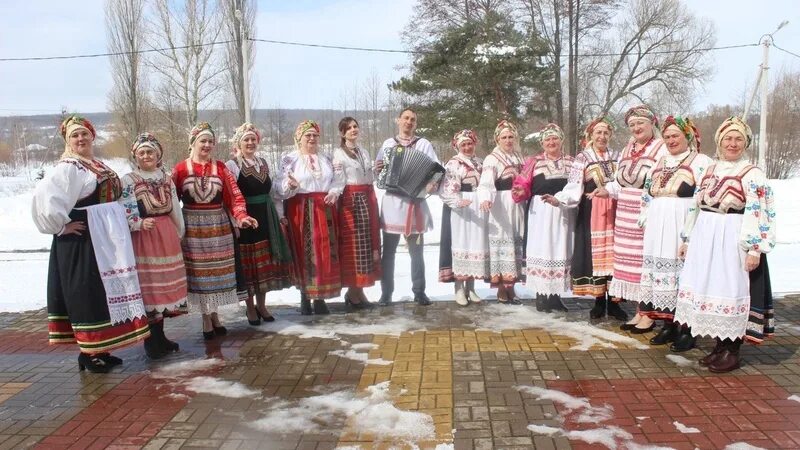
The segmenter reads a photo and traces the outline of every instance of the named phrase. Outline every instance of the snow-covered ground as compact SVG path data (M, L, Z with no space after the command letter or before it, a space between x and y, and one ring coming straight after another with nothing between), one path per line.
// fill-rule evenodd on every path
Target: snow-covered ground
M51 236L40 234L32 222L30 208L35 175L34 171L15 177L0 178L0 311L22 311L45 307L46 278ZM778 294L795 293L800 292L800 259L795 255L800 254L800 203L793 198L793 194L800 191L800 177L789 180L775 180L771 182L776 195L778 246L769 256L770 268L774 291ZM438 283L438 252L439 226L443 203L435 196L428 200L436 228L425 235L425 250L427 293L434 300L451 300L453 296L452 285ZM408 300L412 298L410 272L410 262L408 254L399 249L396 266L396 285L395 300ZM268 304L299 304L299 293L295 288L268 294ZM108 163L122 175L131 169L125 159L116 159ZM366 290L369 298L376 299L380 296L380 286L375 286ZM477 286L479 294L488 296L492 294L487 285L479 282Z

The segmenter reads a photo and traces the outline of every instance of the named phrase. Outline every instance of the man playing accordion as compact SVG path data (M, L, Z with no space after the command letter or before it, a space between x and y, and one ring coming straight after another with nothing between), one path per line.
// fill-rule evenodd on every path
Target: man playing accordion
M420 305L430 305L430 300L425 293L425 267L423 253L423 234L433 229L433 220L425 198L413 199L385 192L381 204L382 234L383 242L381 286L383 291L378 304L385 306L391 304L394 287L394 268L396 251L401 235L405 236L411 259L412 290L414 294L414 301ZM378 175L378 188L383 187L381 181L385 180L389 163L385 163L399 147L416 150L424 154L438 164L438 159L431 143L426 139L415 135L417 116L413 109L405 108L396 120L398 127L398 135L385 141L376 157L375 170ZM430 182L425 190L428 194L438 191L438 182Z

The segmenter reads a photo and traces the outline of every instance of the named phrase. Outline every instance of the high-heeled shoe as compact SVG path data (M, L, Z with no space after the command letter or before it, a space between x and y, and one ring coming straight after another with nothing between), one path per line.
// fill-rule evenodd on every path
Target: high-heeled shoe
M258 308L256 308L256 312L260 320L264 321L265 322L271 322L275 321L275 318L271 314L263 315L260 312Z
M644 334L651 331L655 328L655 322L652 322L649 327L643 328L641 328L637 326L635 326L631 329L630 330L631 334Z
M109 373L111 366L106 363L102 358L96 355L89 355L84 353L80 353L78 359L78 363L79 371L87 370L92 373Z
M256 314L256 318L255 320L251 320L247 314L246 312L246 317L249 325L253 326L257 326L261 325L261 318L259 313L257 309L255 309Z

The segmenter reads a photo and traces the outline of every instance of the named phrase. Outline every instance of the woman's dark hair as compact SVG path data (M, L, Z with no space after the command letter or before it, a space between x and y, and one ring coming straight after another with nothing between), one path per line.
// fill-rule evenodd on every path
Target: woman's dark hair
M340 144L341 148L346 149L346 140L344 135L353 122L358 126L360 126L355 118L347 116L340 120L338 125L338 129L340 133Z

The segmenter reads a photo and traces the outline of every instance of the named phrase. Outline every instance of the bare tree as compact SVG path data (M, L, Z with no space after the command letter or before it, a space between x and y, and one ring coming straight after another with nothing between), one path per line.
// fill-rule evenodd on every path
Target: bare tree
M237 110L240 124L245 121L245 95L248 95L251 106L253 98L252 92L244 92L245 71L250 75L255 59L255 47L250 39L255 33L255 18L257 11L257 3L253 0L218 0L223 19L223 35L228 42L225 47L226 75L229 91ZM248 39L245 43L248 49L248 61L243 61L242 43L243 39ZM242 35L240 23L236 13L237 10L241 12L241 19L244 24L245 35Z
M797 174L800 169L800 130L796 127L800 120L800 72L784 72L778 75L770 95L768 129L768 148L766 156L766 167L762 168L770 179L785 179Z
M114 84L109 96L110 103L120 122L123 138L127 142L148 127L147 118L148 101L145 86L146 81L141 70L143 59L140 53L144 43L144 15L145 7L144 0L110 0L105 4L106 29L109 52L116 55L109 57Z
M149 65L162 80L162 101L166 100L163 95L169 96L170 105L179 105L185 113L184 126L191 127L198 121L198 109L213 102L223 82L220 76L225 69L218 56L214 43L220 38L222 28L219 13L210 0L185 0L180 4L171 0L153 0L154 18L149 31L156 39L155 48L167 48L158 52Z
M627 0L626 13L614 27L615 35L593 51L608 54L598 56L596 69L590 72L581 71L588 76L592 99L588 102L598 106L594 113L610 112L616 106L624 106L625 101L645 102L652 94L669 94L678 104L685 104L692 96L696 87L708 79L711 73L707 50L715 44L716 40L714 27L710 21L693 16L679 0Z

